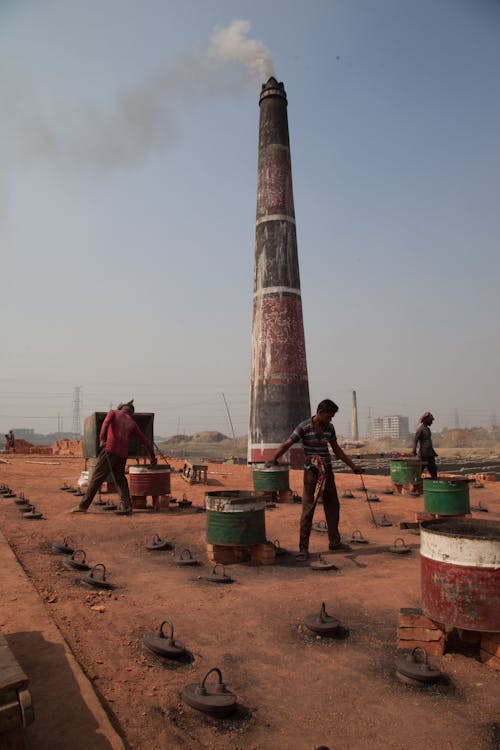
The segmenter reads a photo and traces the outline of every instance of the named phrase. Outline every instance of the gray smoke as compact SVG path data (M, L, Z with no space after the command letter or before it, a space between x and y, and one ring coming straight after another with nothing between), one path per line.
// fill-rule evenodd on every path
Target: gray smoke
M261 42L246 38L252 25L246 20L234 20L228 27L219 29L214 32L211 39L211 45L208 51L209 59L219 62L238 62L247 67L257 81L265 81L274 74L273 64L271 54Z
M123 91L110 106L64 102L49 108L37 101L33 91L23 99L18 87L14 87L9 98L7 88L4 93L3 121L0 125L0 139L10 147L2 156L4 162L13 166L21 161L28 162L43 160L82 165L98 170L104 170L131 165L144 159L152 150L169 147L179 135L175 112L179 105L197 106L204 97L239 93L247 87L265 81L273 72L271 54L261 42L248 38L250 23L245 20L234 20L226 27L215 30L205 53L170 62L155 71L139 85ZM244 74L237 75L235 63L242 67Z

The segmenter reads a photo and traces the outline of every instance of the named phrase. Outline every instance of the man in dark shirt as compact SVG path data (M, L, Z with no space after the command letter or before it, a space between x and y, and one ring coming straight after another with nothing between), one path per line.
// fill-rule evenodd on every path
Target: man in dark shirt
M304 479L298 560L307 560L309 555L309 540L314 513L318 498L322 493L325 516L328 530L330 551L350 551L350 547L342 543L339 531L339 516L340 508L328 445L332 447L333 453L356 473L361 475L362 469L352 462L337 443L335 430L331 422L339 407L329 399L325 399L318 405L316 414L300 423L294 430L289 438L281 445L268 465L276 464L281 456L295 443L302 441L305 455Z
M430 426L434 420L433 415L429 412L425 412L420 418L420 424L416 431L413 443L413 455L417 455L417 445L418 447L418 454L421 460L427 467L427 469L432 479L437 479L437 470L435 458L438 454L433 450L432 437Z
M128 453L128 444L130 435L135 435L144 445L150 456L151 464L157 464L153 446L141 431L132 417L135 411L132 400L124 404L120 404L116 410L110 410L106 416L100 431L100 453L86 492L79 505L72 509L72 513L85 513L92 502L102 483L111 472L116 481L123 509L129 515L132 511L131 501L128 484L125 474L125 470Z

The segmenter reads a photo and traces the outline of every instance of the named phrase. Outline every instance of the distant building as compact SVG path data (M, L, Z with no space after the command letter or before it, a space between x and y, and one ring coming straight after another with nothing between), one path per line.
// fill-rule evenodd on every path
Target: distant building
M408 417L397 415L389 415L391 416L377 417L373 418L372 432L373 438L376 439L384 437L389 437L399 439L409 439L409 421Z
M15 438L22 439L31 442L35 434L35 428L13 428L12 432L13 431Z

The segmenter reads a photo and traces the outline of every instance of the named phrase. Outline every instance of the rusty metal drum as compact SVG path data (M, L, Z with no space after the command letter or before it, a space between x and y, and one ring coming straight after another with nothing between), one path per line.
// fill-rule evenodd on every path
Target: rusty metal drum
M170 480L170 466L148 465L129 466L129 484L130 494L136 497L157 496L170 494L171 487Z
M421 581L422 607L425 614L438 622L466 630L489 632L500 632L500 521L491 521L462 518L443 518L422 522L421 527Z
M469 486L469 480L464 477L448 477L436 479L423 479L424 503L424 510L429 513L440 515L462 515L470 513Z
M208 544L225 545L248 545L264 543L266 541L265 516L266 499L264 495L253 492L232 490L207 492L205 496L205 500L207 524L206 529L207 540Z
M289 464L283 464L274 466L266 467L264 463L253 463L253 484L255 492L270 492L285 491L289 489Z

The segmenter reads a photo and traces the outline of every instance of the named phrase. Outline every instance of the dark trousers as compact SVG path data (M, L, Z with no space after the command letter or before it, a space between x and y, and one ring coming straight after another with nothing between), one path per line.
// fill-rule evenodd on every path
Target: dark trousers
M106 481L110 473L110 467L119 492L120 498L122 503L125 508L131 508L131 502L129 489L125 473L126 459L102 451L99 455L86 492L80 503L80 507L87 509L89 507L104 481Z
M430 475L432 479L437 479L437 468L436 464L435 457L432 457L428 458L422 458L422 460L425 464Z
M309 539L315 510L317 502L314 498L314 493L318 477L317 469L304 469L304 483L302 503L302 511L300 523L300 538L299 547L301 551L307 551L309 547ZM327 468L323 496L323 505L328 532L329 545L337 545L341 539L338 528L340 508L334 476L331 468Z

